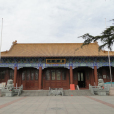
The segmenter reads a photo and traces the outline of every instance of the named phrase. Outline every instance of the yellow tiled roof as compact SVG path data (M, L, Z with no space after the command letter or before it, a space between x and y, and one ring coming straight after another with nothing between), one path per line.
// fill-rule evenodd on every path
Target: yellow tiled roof
M1 56L4 57L72 57L76 56L74 57L83 56L107 56L108 54L109 53L106 51L101 50L99 53L98 49L99 45L96 43L92 43L88 45L82 47L84 48L81 48L82 43L17 43L15 41L9 51L5 51L1 53ZM114 56L114 50L113 52L109 52L110 53L110 56Z

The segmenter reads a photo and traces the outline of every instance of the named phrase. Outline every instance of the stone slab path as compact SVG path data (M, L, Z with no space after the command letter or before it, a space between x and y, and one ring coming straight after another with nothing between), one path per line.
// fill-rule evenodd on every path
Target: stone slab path
M0 114L114 114L114 97L112 96L47 96L29 97L25 96L27 97L0 97Z

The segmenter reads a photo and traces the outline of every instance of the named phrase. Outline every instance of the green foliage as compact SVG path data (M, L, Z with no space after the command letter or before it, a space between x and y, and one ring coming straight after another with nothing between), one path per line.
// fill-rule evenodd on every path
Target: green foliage
M114 42L114 26L111 26L105 30L100 34L102 35L97 36L93 36L88 33L85 34L79 37L80 39L80 37L84 39L85 39L85 40L81 47L85 46L83 45L88 45L89 43L94 42L98 40L100 40L103 44L99 46L99 51L105 47L108 47L108 49L112 50L112 46ZM114 19L113 20L114 22Z

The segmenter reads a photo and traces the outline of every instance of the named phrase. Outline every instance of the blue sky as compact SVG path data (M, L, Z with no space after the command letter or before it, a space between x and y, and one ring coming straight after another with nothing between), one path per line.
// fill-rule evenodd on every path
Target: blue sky
M78 37L86 33L90 33L92 35L100 35L100 34L105 28L105 17L106 19L106 23L107 27L111 26L112 24L113 23L108 20L114 19L114 0L0 0L0 28L1 30L1 25L2 19L3 17L3 28L2 47L2 51L8 50L11 46L13 41L17 40L17 43L82 43L84 40ZM99 44L101 44L100 41Z

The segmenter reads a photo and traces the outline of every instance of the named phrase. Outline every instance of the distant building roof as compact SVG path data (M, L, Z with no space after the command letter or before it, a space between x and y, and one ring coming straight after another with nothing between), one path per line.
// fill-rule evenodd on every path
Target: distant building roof
M11 47L9 51L5 51L1 53L1 56L4 57L75 57L73 56L77 57L82 56L84 57L89 56L87 57L96 56L106 56L108 55L108 51L103 51L102 49L99 53L98 49L99 45L95 42L96 43L91 43L88 45L82 47L84 48L81 48L82 43L17 43L17 41L15 41ZM114 56L114 51L110 51L110 56Z

